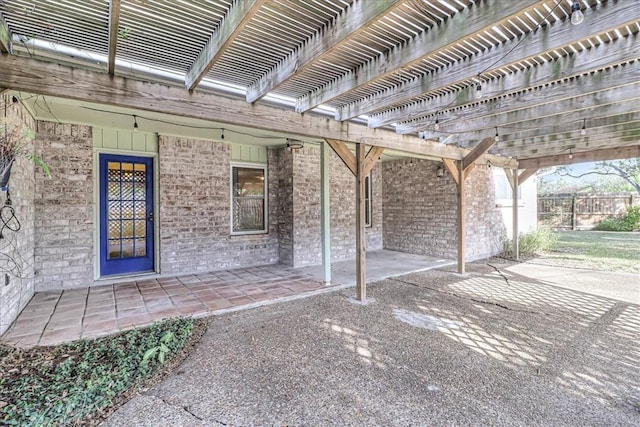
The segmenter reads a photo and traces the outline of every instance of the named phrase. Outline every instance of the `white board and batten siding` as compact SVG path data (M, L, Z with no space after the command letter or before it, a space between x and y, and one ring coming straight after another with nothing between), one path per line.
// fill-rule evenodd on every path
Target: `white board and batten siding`
M152 153L158 153L158 138L157 134L152 133L136 132L129 130L93 127L93 146L100 149L130 151Z
M154 133L136 132L129 130L95 127L93 129L93 146L98 149L152 153L158 153L158 135ZM231 160L237 162L244 162L262 164L266 164L268 160L267 152L267 148L263 146L256 146L244 144L230 143Z

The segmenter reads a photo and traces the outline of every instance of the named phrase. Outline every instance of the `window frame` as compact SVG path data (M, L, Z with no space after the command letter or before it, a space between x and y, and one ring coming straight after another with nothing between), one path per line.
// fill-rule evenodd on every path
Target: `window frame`
M372 187L372 171L365 178L365 228L371 228L373 223L373 207L372 209L373 202L372 198L373 194ZM367 179L369 186L366 185ZM367 216L369 220L367 223ZM368 205L366 202L368 199Z
M256 163L231 162L229 172L230 182L229 186L230 202L230 211L229 215L230 221L230 235L235 236L269 234L268 207L268 169L266 164ZM233 225L234 209L234 183L233 178L234 168L255 169L262 170L264 177L263 203L264 229L260 230L234 231Z
M507 177L505 171L497 168L492 168L493 170L495 201L496 207L513 207L513 192L511 186ZM522 187L520 184L518 188L518 192L517 207L524 207L524 200L522 196ZM507 190L507 198L498 198L499 194L498 186L500 185Z

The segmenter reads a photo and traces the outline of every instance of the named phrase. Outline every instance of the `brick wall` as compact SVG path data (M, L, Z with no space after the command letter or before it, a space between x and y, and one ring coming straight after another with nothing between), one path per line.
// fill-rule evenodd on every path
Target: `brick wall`
M303 149L295 150L291 153L293 162L293 192L294 266L321 264L320 197L320 147L307 145ZM331 255L332 261L336 261L355 258L355 178L335 153L330 150L330 203ZM367 240L367 250L375 250L382 249L382 197L381 166L377 163L372 172L372 227L366 228Z
M466 232L466 241L467 245L466 256L467 260L474 260L489 257L502 251L502 244L506 231L500 208L496 206L494 177L491 168L484 166L476 166L466 180L466 219L467 223Z
M384 181L383 196L383 239L385 249L452 259L457 257L457 232L456 227L457 215L456 184L448 172L441 178L436 178L436 172L439 162L417 159L404 159L383 163L382 176ZM484 257L497 253L499 249L499 240L504 228L499 211L495 206L495 194L492 174L488 168L478 165L466 180L467 209L466 216L467 223L466 238L467 247L466 258L470 260Z
M36 151L49 165L51 172L51 179L40 173L36 172L35 203L35 223L36 243L35 247L36 291L65 288L90 286L94 279L94 175L91 127L40 121L37 125L37 136L35 140Z
M160 214L160 264L162 274L179 274L274 263L279 260L278 231L278 220L272 216L278 212L270 207L269 234L230 236L230 157L229 146L224 144L169 136L159 136ZM269 206L278 207L277 188L269 188ZM269 170L277 170L277 156L270 154L269 159ZM268 177L270 186L278 181Z
M293 154L285 148L269 150L269 155L271 160L270 164L277 165L277 171L270 170L270 175L272 179L277 179L277 187L271 186L277 197L277 204L275 203L271 206L277 206L277 216L271 219L272 223L276 223L279 240L279 261L286 265L294 266L294 244L293 211Z
M34 243L35 239L34 224L34 191L35 187L34 170L34 164L31 160L20 157L16 159L12 167L11 177L9 183L12 206L15 210L15 214L20 223L20 230L15 232L8 229L3 230L3 236L0 240L0 335L5 332L34 294ZM26 130L35 130L36 124L25 109L21 107L19 103L14 103L12 96L4 95L0 97L0 121L7 120L20 125ZM0 204L5 205L7 193L1 192L0 197ZM25 149L28 153L33 150L33 141L26 145ZM5 218L9 218L7 210Z

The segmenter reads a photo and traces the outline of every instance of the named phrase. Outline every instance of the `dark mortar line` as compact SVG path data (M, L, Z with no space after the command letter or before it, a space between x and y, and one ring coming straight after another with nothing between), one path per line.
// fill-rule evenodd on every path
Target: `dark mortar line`
M190 410L188 406L183 406L182 409L197 419L201 421L205 420L204 419L196 414ZM224 425L226 425L225 423Z
M78 338L82 338L85 330L85 325L84 320L86 316L88 304L88 300L91 289L91 287L88 287L87 290L83 312L81 320L81 326L80 337Z
M496 306L506 310L523 313L538 314L549 316L549 313L541 311L514 309L502 304L488 301L475 299L471 297L460 295L456 293L437 289L398 279L394 278L389 278L386 280L390 280L413 286L421 289L425 289L433 291L442 294L453 296L460 299L468 300L474 302L483 304Z
M509 278L497 267L489 263L486 263L486 265L493 268L505 281L508 286L510 286Z
M160 400L166 405L168 406L182 409L185 412L189 414L200 421L204 421L205 420L201 417L197 415L188 408L188 406L180 406L182 405L172 403L161 397L157 395L151 395L154 397ZM227 424L222 424L225 425Z
M65 290L61 291L48 319L42 330L38 339L38 345L42 339L47 328L50 323L52 318L55 313L59 303L61 299L64 292L64 291Z

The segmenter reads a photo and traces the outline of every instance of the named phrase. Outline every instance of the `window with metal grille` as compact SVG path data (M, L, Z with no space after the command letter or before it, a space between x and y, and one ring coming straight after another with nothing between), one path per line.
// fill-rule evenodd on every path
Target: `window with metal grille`
M267 225L266 172L267 174L266 166L254 165L232 165L232 182L231 195L232 201L231 218L231 234L254 234L267 232Z
M371 174L365 177L365 227L372 227L372 185Z

